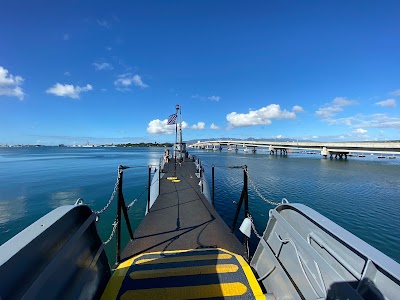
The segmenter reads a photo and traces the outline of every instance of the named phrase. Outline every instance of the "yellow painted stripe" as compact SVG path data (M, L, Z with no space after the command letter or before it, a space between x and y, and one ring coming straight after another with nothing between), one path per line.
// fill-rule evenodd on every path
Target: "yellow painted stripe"
M228 283L206 285L194 286L182 287L160 288L145 289L139 290L134 290L128 291L122 295L121 299L190 299L195 299L206 298L219 297L240 296L246 293L247 289L246 286L238 282Z
M167 180L173 180L177 179L177 177L167 177Z
M132 258L120 264L113 274L106 287L102 295L101 300L112 299L116 299L120 289L123 281L129 268L132 264L133 260L133 258Z
M172 182L180 182L182 180L177 179L176 180L172 180Z
M139 279L156 278L176 276L200 275L203 274L213 274L232 273L236 272L239 268L237 265L231 264L223 264L219 265L211 265L191 267L173 268L169 268L157 270L153 270L135 271L129 274L132 279Z
M235 256L236 258L242 267L243 270L246 276L249 283L251 289L255 298L259 300L263 299L265 300L266 298L263 293L259 284L255 277L253 272L248 264L243 258L242 256L236 255Z
M212 260L219 260L228 259L232 258L232 255L228 254L211 254L207 255L203 255L185 256L171 257L151 258L145 259L147 258L140 259L135 262L135 264L159 264L163 263L180 262L191 261Z

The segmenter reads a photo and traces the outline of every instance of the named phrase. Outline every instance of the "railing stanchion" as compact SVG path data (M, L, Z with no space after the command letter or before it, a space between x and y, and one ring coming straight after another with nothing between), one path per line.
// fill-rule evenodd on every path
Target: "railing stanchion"
M213 207L215 207L214 194L215 190L214 177L214 165L212 165L212 203Z
M200 168L200 180L204 180L203 177L204 170L202 166ZM202 182L201 187L201 193L205 192L204 191L204 185Z
M148 191L147 206L147 213L149 212L150 208L150 198L151 182L151 166L149 166L148 177Z
M133 233L130 222L128 214L128 212L125 201L123 196L122 189L122 184L121 187L121 195L120 193L121 201L120 199L122 211L124 215L125 220L129 234L131 240L133 240Z
M160 189L161 181L160 183L161 177L161 161L159 165L158 180L158 195L160 195Z
M121 204L122 192L123 172L123 167L121 164L118 168L118 180L119 178L118 187L117 207L117 211L116 213L117 215L116 220L117 224L116 233L116 265L119 263L120 259L120 254L121 234L121 225L120 227L121 221Z
M244 193L244 206L245 204L244 211L244 218L246 218L250 215L249 210L248 191L248 186L247 167L245 164L244 169L244 185L243 189ZM248 261L249 261L250 257L249 248L249 236L248 238L245 234L245 241L246 253Z

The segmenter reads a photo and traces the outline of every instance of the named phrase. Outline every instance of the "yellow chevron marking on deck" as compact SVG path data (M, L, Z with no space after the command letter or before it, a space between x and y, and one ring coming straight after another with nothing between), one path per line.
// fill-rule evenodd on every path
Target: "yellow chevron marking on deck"
M191 267L173 268L169 268L157 270L153 270L135 271L129 274L132 279L162 278L160 277L180 276L197 275L206 274L215 274L230 273L234 273L240 268L236 265L232 264L224 264L220 265L211 265Z
M178 178L176 177L167 177L167 180L175 180Z
M138 290L134 290L128 291L121 296L121 299L190 299L195 299L206 298L219 297L240 296L246 293L247 289L246 286L238 282L232 283L226 283L206 285L194 286L177 287L165 288L157 288Z
M236 258L242 267L242 269L244 272L254 296L257 300L261 300L261 299L265 300L266 298L263 293L258 282L253 273L249 265L245 261L242 256L236 255L235 256Z
M132 258L120 264L113 274L112 277L107 284L107 285L102 295L101 300L112 299L116 299L120 289L123 281L129 268L132 264L133 260L133 258Z
M136 265L141 264L159 264L163 263L180 262L191 261L212 260L219 260L228 259L232 258L232 255L228 254L210 254L208 255L203 255L185 256L171 257L151 258L145 259L147 258L137 260L135 263Z

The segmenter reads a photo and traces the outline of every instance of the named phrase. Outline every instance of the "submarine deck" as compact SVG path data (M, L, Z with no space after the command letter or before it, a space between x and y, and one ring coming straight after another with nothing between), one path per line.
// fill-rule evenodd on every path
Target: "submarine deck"
M244 255L244 247L231 231L226 224L218 214L213 207L200 191L199 180L196 174L196 166L194 162L190 161L185 161L176 165L176 171L177 183L166 178L174 177L174 162L172 161L164 165L164 173L160 180L160 193L150 210L134 233L134 239L129 242L121 254L121 261L125 260L143 253L193 249L216 248L221 248L240 255Z

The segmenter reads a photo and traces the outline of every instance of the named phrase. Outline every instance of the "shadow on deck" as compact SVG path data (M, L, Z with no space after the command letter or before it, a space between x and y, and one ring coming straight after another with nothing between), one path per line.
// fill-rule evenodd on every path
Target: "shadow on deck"
M122 261L142 253L165 251L210 248L222 248L237 254L244 255L244 247L234 235L230 233L230 229L228 227L205 197L200 193L199 179L195 176L196 168L194 162L184 162L176 167L176 176L181 181L177 182L173 182L166 178L174 176L174 163L170 162L163 167L165 173L160 182L160 194L154 204L137 229L134 234L134 239L129 242L121 254Z

